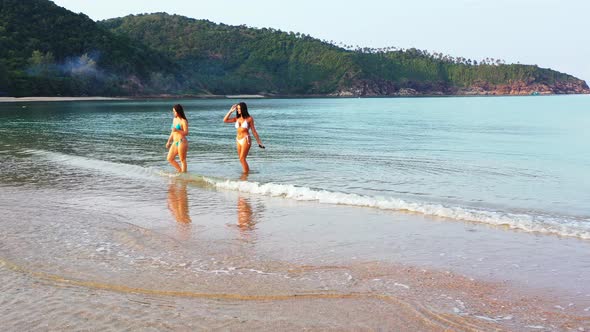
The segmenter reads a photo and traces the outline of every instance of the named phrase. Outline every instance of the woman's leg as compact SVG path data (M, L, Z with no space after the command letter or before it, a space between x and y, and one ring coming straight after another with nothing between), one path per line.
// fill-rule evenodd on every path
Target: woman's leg
M176 145L176 143L172 143L172 144L169 150L167 158L168 162L179 172L181 172L182 171L180 166L179 165L175 160L175 158L178 153L178 148Z
M243 168L243 172L247 174L248 172L249 174L249 166L246 160L249 151L251 146L250 141L249 139L245 139L247 140L242 144L238 144L238 152L239 158Z
M178 153L181 164L181 172L186 174L187 170L187 164L186 159L188 148L188 142L184 138L180 143L178 147Z
M236 144L238 158L240 158L242 149L242 145L238 140Z

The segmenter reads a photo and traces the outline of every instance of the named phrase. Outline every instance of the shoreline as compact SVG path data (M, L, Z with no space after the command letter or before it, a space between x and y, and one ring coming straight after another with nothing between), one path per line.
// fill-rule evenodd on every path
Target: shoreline
M110 97L95 96L91 97L0 97L0 103L23 102L41 102L64 101L97 101L120 100L128 100L131 98L123 97Z
M507 95L477 94L460 94L450 95L434 94L412 95L394 95L372 96L348 96L326 95L265 95L259 94L249 95L245 94L235 95L159 95L137 96L103 97L105 96L79 97L35 97L31 96L27 97L0 97L0 103L35 102L56 102L79 101L109 101L132 100L154 100L161 99L165 100L174 99L319 99L323 98L330 99L356 99L360 98L367 99L392 98L441 98L464 97L543 97L560 96L583 95L590 95L585 93L578 94L555 94L533 95Z

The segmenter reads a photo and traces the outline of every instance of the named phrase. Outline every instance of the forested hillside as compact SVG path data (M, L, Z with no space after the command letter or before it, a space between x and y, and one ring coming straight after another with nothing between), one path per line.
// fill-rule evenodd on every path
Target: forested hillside
M543 93L572 93L577 86L583 91L585 83L569 75L533 66L485 62L479 63L463 58L458 59L414 49L404 50L379 50L363 48L350 50L298 33L277 31L273 29L255 29L244 26L231 26L162 13L143 15L135 15L99 22L105 27L116 33L138 41L173 58L192 79L201 83L203 88L215 94L234 93L300 94L369 95L488 93L510 94L512 88L526 88Z
M174 15L160 14L147 15L131 16L100 22L102 26L116 33L141 42L153 49L165 53L181 66L193 84L201 83L212 93L218 94L231 93L252 93L303 94L311 93L324 94L333 92L347 75L360 70L354 59L354 53L348 52L310 37L282 32L271 29L254 29L241 26L231 26Z
M147 95L198 95L249 94L314 96L321 95L344 96L446 95L469 94L590 93L586 83L572 76L531 65L505 64L500 61L476 61L413 49L402 50L394 48L376 49L343 47L305 35L268 28L256 29L243 26L232 26L163 13L136 15L96 22L82 14L75 14L47 0L0 0L0 95L20 96Z

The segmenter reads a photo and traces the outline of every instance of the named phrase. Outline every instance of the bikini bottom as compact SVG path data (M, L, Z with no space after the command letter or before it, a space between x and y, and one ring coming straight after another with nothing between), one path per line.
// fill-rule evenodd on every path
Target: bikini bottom
M240 139L238 139L236 138L237 143L242 146L244 146L246 144L250 144L250 136L246 136Z
M188 141L184 138L183 138L178 141L176 141L172 144L174 144L178 147L181 142L185 142Z

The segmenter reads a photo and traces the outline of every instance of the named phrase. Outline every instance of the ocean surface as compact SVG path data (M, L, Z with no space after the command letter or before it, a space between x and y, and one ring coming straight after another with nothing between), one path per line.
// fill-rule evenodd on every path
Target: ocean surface
M235 99L193 100L139 100L0 103L0 295L1 323L8 329L67 329L91 321L96 328L169 330L223 327L236 316L251 315L251 328L379 328L409 322L418 330L458 328L481 323L514 330L548 325L545 312L553 310L582 317L580 328L590 324L590 258L590 96L531 97L384 98L366 99L246 99L265 150L253 144L248 160L252 172L244 178L236 152L235 127L222 121ZM176 176L166 160L166 143L172 121L172 105L182 103L189 122L188 174ZM520 300L498 307L494 317L478 304L508 299L514 291L497 294L481 285L469 286L472 279L507 282L515 289L535 289L549 299L548 309L531 310ZM414 285L429 269L442 272L426 278L436 283ZM311 308L290 301L296 297L309 299ZM382 321L397 311L407 320ZM486 302L471 291L479 290L493 298ZM421 267L426 270L399 269L396 264ZM293 320L267 322L268 317L289 317ZM313 316L330 308L339 308L331 314ZM351 312L343 319L340 307ZM218 301L239 301L227 306Z
M252 172L246 181L240 181L241 169L235 153L235 129L221 120L234 100L178 100L185 107L190 127L188 160L190 176L218 188L327 204L348 205L414 213L457 220L503 225L524 230L590 239L590 98L586 96L543 97L346 99L277 99L247 100L266 151L253 145L249 158ZM0 187L25 188L67 188L83 186L100 197L123 191L139 178L157 177L162 172L173 172L165 160L166 151L164 145L169 134L172 100L4 104L0 106Z

